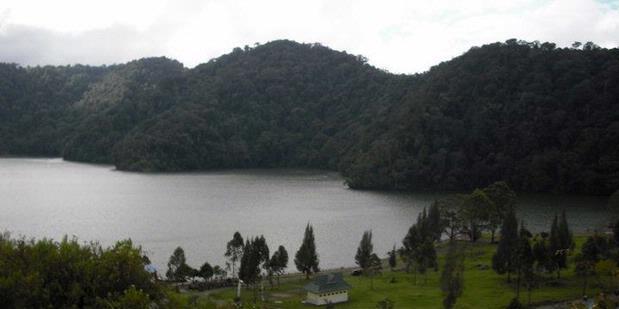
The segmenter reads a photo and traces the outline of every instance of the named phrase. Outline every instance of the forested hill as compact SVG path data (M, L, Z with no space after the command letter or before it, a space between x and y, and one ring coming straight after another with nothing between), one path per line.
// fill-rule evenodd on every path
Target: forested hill
M519 190L607 194L619 188L619 49L602 49L590 43L578 48L557 48L551 43L532 43L510 40L474 48L453 60L442 63L419 75L394 75L368 65L363 57L335 51L321 45L279 41L233 51L190 70L167 58L150 58L107 67L74 66L25 68L9 64L0 64L0 155L61 155L70 160L114 163L118 169L138 171L169 171L247 167L312 167L339 170L352 188L411 189L467 189L484 186L496 180L505 179Z

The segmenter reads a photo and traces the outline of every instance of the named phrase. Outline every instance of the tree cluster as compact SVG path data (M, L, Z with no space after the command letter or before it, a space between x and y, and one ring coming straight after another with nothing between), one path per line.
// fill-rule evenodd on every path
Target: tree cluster
M213 276L220 278L226 277L226 273L219 265L211 266L207 261L198 269L193 268L187 264L184 250L180 247L177 247L169 258L168 267L166 274L167 279L174 281L181 282L187 281L188 279L198 277L202 278L207 283Z
M77 239L64 238L59 242L47 239L37 240L15 239L4 233L0 238L0 308L69 308L73 307L88 308L144 308L158 303L159 308L168 308L164 300L165 294L145 269L148 259L144 257L144 252L129 240L120 241L108 248L104 248L97 244L80 244ZM128 307L128 305L137 303L141 306Z
M434 243L438 240L436 237L440 226L432 226L432 220L428 216L424 207L424 211L418 215L417 222L410 227L408 232L403 240L403 245L400 249L400 255L405 262L407 271L413 270L415 274L423 274L425 280L428 269L438 270L438 266L437 255ZM434 214L434 211L429 212ZM436 207L434 204L432 207Z
M492 268L499 274L507 274L507 281L511 283L511 275L515 274L517 279L516 284L516 302L520 296L520 289L523 283L529 293L529 304L532 289L545 281L551 280L544 275L556 272L556 278L560 280L560 270L568 268L568 256L573 253L574 245L573 236L568 224L565 211L560 218L555 214L549 233L544 232L534 235L526 229L522 221L519 228L515 211L512 207L507 212L500 229L500 239L495 253L492 258Z

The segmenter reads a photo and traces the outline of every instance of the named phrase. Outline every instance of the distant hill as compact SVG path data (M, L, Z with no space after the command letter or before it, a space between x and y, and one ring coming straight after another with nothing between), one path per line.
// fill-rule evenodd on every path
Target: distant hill
M608 194L619 188L619 49L600 49L590 42L581 48L556 48L554 44L512 40L473 48L461 56L433 67L426 73L414 75L395 75L368 65L363 57L332 50L318 44L302 44L284 40L236 50L191 69L184 68L179 62L164 58L149 58L107 67L74 66L25 68L10 64L0 64L0 155L61 155L67 160L113 163L118 169L136 171L174 171L219 168L274 167L307 167L339 170L352 188L413 190L426 189L466 190L503 179L519 190L530 191Z

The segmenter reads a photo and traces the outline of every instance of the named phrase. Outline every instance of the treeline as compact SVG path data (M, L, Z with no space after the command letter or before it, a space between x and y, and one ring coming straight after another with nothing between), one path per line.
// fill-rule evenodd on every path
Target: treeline
M190 281L188 287L192 289L203 290L222 287L228 287L238 284L239 279L243 285L250 287L253 291L255 303L257 299L258 288L266 279L273 288L276 278L278 286L282 275L288 266L289 256L285 247L280 245L277 250L270 255L269 247L264 236L251 237L244 240L241 234L237 230L226 246L226 251L224 255L227 260L225 270L217 265L213 267L206 261L198 270L187 264L184 250L180 247L176 248L170 258L167 266L166 279L175 282L185 282ZM320 271L318 254L316 249L313 228L309 223L306 227L302 243L294 257L294 262L298 271L302 273L309 279L310 275ZM201 282L194 279L201 278Z
M488 234L490 243L495 243L495 232L499 229L499 238L495 253L491 261L492 269L499 274L506 274L508 284L516 277L515 288L516 296L507 308L525 308L520 299L521 287L528 292L528 305L530 305L532 290L546 284L558 284L562 270L568 268L570 260L568 257L574 255L575 243L564 211L560 217L555 215L548 232L544 232L534 235L527 229L524 221L519 222L516 213L516 193L502 180L482 189L476 189L468 194L461 194L435 201L428 210L424 209L419 215L416 223L412 225L397 251L395 247L389 254L390 267L395 267L397 253L405 264L405 271L415 273L413 282L417 283L417 274L423 275L425 285L428 271L439 271L437 252L438 247L446 250L444 263L440 279L440 286L444 296L443 308L453 308L464 289L464 262L467 242L474 243L480 240L483 232ZM605 244L603 248L611 248L610 241L599 241L601 235L595 234L582 248L582 253L573 258L579 263L576 268L577 274L585 276L584 296L587 279L592 273L593 265L604 258L609 259L609 253L600 253L599 244ZM601 265L611 267L613 274L616 274L616 260L604 260ZM619 221L615 229L619 236ZM614 202L614 197L609 200L611 207Z
M619 188L619 50L598 48L594 43L577 44L569 48L556 48L555 44L509 40L473 48L461 56L416 75L394 75L367 65L366 58L332 50L319 44L301 44L290 41L275 41L267 44L241 48L192 69L186 69L178 62L163 58L149 58L109 67L59 67L25 68L8 64L0 65L0 154L61 155L70 160L114 163L118 169L138 171L169 171L241 167L309 167L339 170L352 188L413 190L426 189L470 190L503 179L520 191L551 191L608 195Z

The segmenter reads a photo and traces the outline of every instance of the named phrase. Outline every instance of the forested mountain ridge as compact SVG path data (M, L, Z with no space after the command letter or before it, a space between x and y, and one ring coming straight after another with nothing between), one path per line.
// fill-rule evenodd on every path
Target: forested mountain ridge
M583 49L557 49L551 43L537 44L510 40L473 49L459 57L434 67L422 76L420 86L405 99L385 122L392 124L387 133L380 135L372 145L353 157L353 163L343 168L354 186L373 188L377 187L406 189L420 187L452 189L465 187L472 188L499 179L506 179L519 190L607 194L619 187L619 49L604 50L588 43Z
M369 66L363 57L332 50L318 44L301 44L290 41L278 41L234 51L189 70L167 58L149 58L110 67L88 67L84 66L28 68L5 64L0 67L0 154L31 155L61 155L70 160L114 163L118 169L140 171L169 171L241 167L312 167L339 170L352 188L404 189L467 189L483 186L503 178L519 190L607 194L619 188L619 51L588 44L581 48L557 48L552 44L509 40L479 47L418 75L395 75Z

